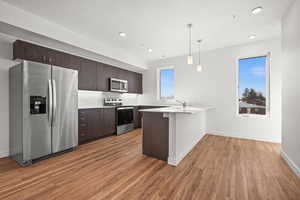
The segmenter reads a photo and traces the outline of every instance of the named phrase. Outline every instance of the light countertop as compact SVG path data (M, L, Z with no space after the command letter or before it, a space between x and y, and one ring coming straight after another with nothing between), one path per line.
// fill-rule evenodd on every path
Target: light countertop
M82 107L78 107L78 109L90 109L105 108L116 108L116 106L80 106Z
M189 106L185 107L179 106L172 106L170 107L159 108L145 109L138 110L141 112L151 112L168 113L175 113L190 114L194 114L200 112L206 111L214 108L211 106L203 106L193 107Z
M145 106L154 106L163 107L167 107L170 105L159 105L155 104L157 105L153 104L122 104L124 105L116 106L106 106L102 105L88 106L79 106L78 109L86 109L101 108L109 108L124 107L128 107L126 106L130 107Z

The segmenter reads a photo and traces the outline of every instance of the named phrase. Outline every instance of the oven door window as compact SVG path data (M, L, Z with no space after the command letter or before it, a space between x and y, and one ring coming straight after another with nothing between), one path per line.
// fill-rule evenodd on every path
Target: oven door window
M118 125L121 125L133 123L133 109L121 109L123 110L118 110Z

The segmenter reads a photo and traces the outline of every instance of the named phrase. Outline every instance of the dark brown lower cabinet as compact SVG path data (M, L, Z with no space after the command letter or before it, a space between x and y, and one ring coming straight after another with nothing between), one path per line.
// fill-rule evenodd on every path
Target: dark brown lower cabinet
M141 128L142 126L142 124L143 112L139 112L138 110L146 109L159 108L166 107L164 106L152 106L143 105L135 107L135 118L134 120L135 128Z
M115 108L105 108L100 110L102 110L102 125L103 123L102 132L103 136L107 136L112 135L115 133L116 133L116 112Z
M115 114L115 109L113 108L94 108L90 109L80 109L79 112L78 126L79 124L78 133L78 138L79 144L81 144L98 139L103 137L108 136L115 134L116 125Z
M134 127L137 128L141 128L141 116L143 114L138 111L140 109L139 106L135 106L137 107L134 107Z
M78 126L78 140L79 144L81 144L94 139L96 136L97 125L95 122L98 120L100 120L98 109L82 109L77 113L79 113Z
M81 144L98 139L104 137L114 135L116 132L116 108L91 108L89 109L79 109L78 124L79 125L78 134L79 144ZM137 110L143 109L158 108L164 106L134 106L134 128L142 128L142 123L143 113Z
M144 112L143 115L143 142L142 146L143 150L143 154L152 157L162 160L167 161L169 152L168 153L169 147L169 119L163 117L163 113L156 113Z

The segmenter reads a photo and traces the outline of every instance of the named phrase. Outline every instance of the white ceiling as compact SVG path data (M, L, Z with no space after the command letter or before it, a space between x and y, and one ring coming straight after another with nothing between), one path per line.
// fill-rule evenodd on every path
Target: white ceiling
M197 51L196 40L200 39L204 39L203 45L204 50L219 48L246 43L250 42L248 36L255 33L258 37L253 41L279 37L281 33L281 16L293 0L178 0L76 0L53 0L49 1L33 0L3 0L6 2L20 8L67 28L75 32L86 36L92 38L97 41L104 41L114 47L122 48L126 51L133 53L148 61L162 58L163 54L167 57L182 55L187 53L188 49L188 30L185 25L191 22L194 26L192 30L194 46L193 51ZM257 15L252 15L251 10L258 6L264 7L264 11ZM127 33L127 37L123 38L117 34L122 31ZM154 52L148 53L147 48L152 48ZM237 18L232 18L234 14Z

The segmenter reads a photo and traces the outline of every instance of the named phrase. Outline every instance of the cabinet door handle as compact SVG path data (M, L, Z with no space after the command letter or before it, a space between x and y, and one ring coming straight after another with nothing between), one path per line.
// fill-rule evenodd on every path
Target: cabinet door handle
M84 133L80 133L80 136L85 136L87 134Z
M87 127L87 124L80 124L81 127Z

